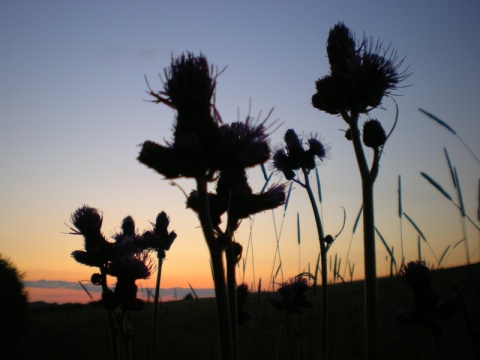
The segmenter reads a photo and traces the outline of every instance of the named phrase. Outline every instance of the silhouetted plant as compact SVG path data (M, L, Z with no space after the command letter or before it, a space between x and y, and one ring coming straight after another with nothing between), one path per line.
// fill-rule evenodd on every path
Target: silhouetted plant
M271 298L270 302L277 310L281 311L282 315L279 332L276 353L276 359L280 359L280 348L284 324L290 314L298 314L299 322L299 331L298 331L300 347L300 358L303 359L302 336L302 326L301 317L304 309L312 306L313 305L307 298L305 293L307 292L309 288L307 280L301 276L296 276L295 278L291 279L287 282L283 283L281 287L277 291L280 296Z
M106 309L112 345L112 356L114 360L121 358L130 359L131 355L130 351L131 335L127 330L127 312L142 310L144 301L138 298L136 280L146 279L150 276L153 266L149 256L149 249L153 248L157 249L161 241L152 233L146 231L145 236L140 236L136 233L134 219L128 215L122 222L122 232L114 235L114 242L107 241L101 231L103 218L98 209L84 205L76 210L71 216L72 230L71 234L84 236L84 250L76 250L72 252L72 257L81 264L98 268L99 272L91 274L91 283L102 287L102 303ZM117 278L113 291L108 285L107 275ZM171 244L171 238L163 241L168 243L168 248ZM122 351L118 348L121 343ZM117 341L120 336L121 342Z
M158 306L160 286L162 267L166 255L165 252L169 250L177 236L177 234L173 231L169 232L168 228L170 220L166 213L162 211L157 215L156 222L152 223L153 229L150 231L145 231L142 236L142 246L155 251L157 255L157 274L154 298L154 312L152 338L152 359L156 359L158 316Z
M368 114L371 110L380 107L384 97L391 95L394 90L398 89L400 83L409 76L406 70L402 70L403 60L398 60L397 53L389 47L384 48L382 43L365 37L358 42L351 30L342 23L338 23L330 30L327 42L327 53L330 65L330 73L316 81L316 92L312 97L312 104L315 108L333 115L340 115L347 124L346 139L352 141L362 181L364 244L366 291L366 351L367 359L378 359L378 325L375 244L374 201L373 189L375 180L378 174L380 158L386 141L391 133L387 135L379 121L375 119L367 120L363 126L363 137L360 131L359 124L360 114ZM366 159L363 145L373 149L373 164L369 165Z
M11 260L0 253L0 343L3 355L8 357L12 355L15 350L15 346L21 341L22 335L22 330L25 328L24 319L27 307L28 295L24 288L23 282L24 274L20 273Z
M396 322L403 325L420 325L429 331L434 336L438 358L442 360L443 356L439 339L442 329L442 322L449 320L455 313L460 306L460 300L458 294L454 294L451 298L443 302L440 302L436 293L431 287L432 273L424 261L412 261L404 265L401 270L401 274L405 283L413 291L415 308L412 310L397 309L395 317Z
M273 157L273 165L277 170L282 172L287 180L294 181L307 191L310 202L314 215L320 247L321 270L322 286L322 323L321 327L322 341L322 355L325 359L327 355L328 329L328 293L327 288L328 282L327 277L328 273L327 264L327 253L329 249L338 235L334 237L330 235L325 236L324 229L318 208L310 183L309 177L310 171L316 168L316 158L322 161L327 157L328 147L314 136L307 139L305 145L302 137L298 136L293 129L288 129L284 136L285 146L278 147ZM297 177L297 173L300 169L303 174L303 181ZM307 150L303 147L307 144Z
M272 209L282 204L285 200L284 187L277 185L260 194L254 194L248 184L245 169L266 162L270 155L266 122L255 122L249 117L243 122L224 124L214 104L217 73L202 54L196 56L189 52L172 60L172 64L164 73L163 90L158 92L148 91L156 103L162 103L176 110L177 114L174 126L172 141L162 145L149 141L144 141L138 160L167 178L185 177L196 179L196 190L191 193L187 203L198 215L210 254L216 298L220 347L220 358L225 359L237 359L237 319L235 265L241 257L241 247L236 246L232 236L242 220L261 211ZM207 184L217 178L216 193L208 193ZM225 229L220 229L221 217L225 213L227 218ZM225 272L224 257L227 263Z

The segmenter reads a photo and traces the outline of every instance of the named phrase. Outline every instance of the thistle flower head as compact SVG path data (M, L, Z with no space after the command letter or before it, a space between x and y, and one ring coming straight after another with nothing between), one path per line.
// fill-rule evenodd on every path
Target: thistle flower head
M143 245L145 247L156 250L158 252L162 252L168 251L176 238L177 234L173 231L169 232L168 228L170 220L167 214L163 211L157 215L155 224L153 224L153 230L144 232L142 236L141 242Z
M327 52L330 65L330 74L319 79L316 83L317 92L312 96L312 105L316 108L331 114L339 114L350 112L366 113L381 105L383 97L391 95L393 91L397 90L400 83L410 75L406 69L402 70L403 60L399 60L396 51L389 47L384 48L382 43L369 38L364 38L357 43L351 30L342 23L338 23L330 31L327 43Z
M283 284L278 290L280 298L274 298L270 299L273 306L279 310L283 311L287 313L301 313L303 308L306 308L312 306L312 303L308 301L305 294L309 287L306 279L300 276L298 276L293 279L290 279L289 282Z
M98 262L101 259L107 261L111 254L111 244L107 242L101 231L103 219L98 209L97 209L84 205L73 212L71 216L71 222L75 228L69 227L73 231L69 234L79 235L83 235L84 239L84 247L86 252L92 255L83 255L79 253L71 254L80 263L91 266L95 266L90 264Z
M77 233L86 236L95 236L100 233L103 220L103 218L98 209L93 208L86 205L83 206L74 211L71 216L71 222L76 228L78 230Z
M118 278L126 278L135 280L142 279L147 279L150 275L152 270L153 264L149 258L146 253L143 253L132 256L124 256L114 260L109 265L107 271L109 275L114 276Z
M306 144L308 148L304 149L303 138L297 135L293 129L288 129L284 136L285 146L279 146L275 151L273 158L273 165L275 169L283 173L287 180L292 180L295 176L295 170L301 169L304 171L308 171L314 169L316 165L315 160L317 158L323 161L327 155L328 147L321 142L317 137L313 135L307 140Z
M363 142L365 146L372 148L378 148L384 145L387 139L386 133L381 124L378 120L374 119L370 119L364 123L363 130Z
M240 168L244 169L250 167L261 164L268 160L270 155L270 149L268 143L268 135L266 132L265 122L255 124L249 118L244 122L236 122L229 124L225 124L220 127L222 145L219 154L219 161L218 168L222 170L230 168Z
M121 229L122 227L122 231L125 236L130 236L134 235L135 231L135 224L134 219L130 216L128 216L123 219Z
M405 283L416 293L421 292L429 288L430 288L432 276L431 272L424 261L411 261L404 265L400 272L402 276Z

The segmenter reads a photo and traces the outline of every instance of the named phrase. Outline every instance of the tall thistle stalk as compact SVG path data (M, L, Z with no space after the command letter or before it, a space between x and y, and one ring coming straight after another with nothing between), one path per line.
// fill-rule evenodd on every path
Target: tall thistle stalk
M154 297L154 309L152 335L152 345L151 358L152 360L157 359L157 341L158 319L158 307L160 291L160 284L163 264L166 254L165 252L169 250L173 242L177 236L174 231L170 232L168 230L170 220L166 213L162 211L157 216L155 223L151 223L154 228L150 231L146 231L142 236L144 242L148 243L149 248L155 251L157 255L157 273Z
M322 275L322 323L321 328L322 342L321 346L322 352L322 358L327 358L328 331L328 306L327 251L335 239L331 236L325 237L324 230L319 210L312 189L309 178L310 171L316 168L315 157L323 161L327 155L328 148L320 141L314 137L307 139L308 149L305 150L302 138L297 135L293 129L288 129L284 136L285 146L280 146L276 151L273 157L273 164L276 169L284 174L286 179L296 182L307 191L308 196L314 215L320 247L321 277ZM303 182L298 179L295 171L301 170L303 177ZM318 182L318 187L320 197L320 186Z
M382 43L365 37L357 42L351 30L342 23L338 23L330 31L327 42L327 53L330 65L330 73L316 81L317 92L312 96L312 104L315 108L333 115L340 115L347 124L346 138L352 142L362 183L364 247L365 277L366 345L366 359L378 359L378 322L374 211L374 184L378 174L380 158L386 141L388 137L379 121L372 118L363 124L363 132L360 131L359 123L361 114L368 114L371 110L380 106L384 96L390 95L409 74L404 70L400 70L404 60L398 61L397 52L389 47L384 48ZM363 144L373 150L373 158L370 166L367 161Z
M149 87L149 94L154 98L153 102L166 105L176 110L177 114L174 126L173 140L163 145L150 141L144 141L138 160L142 163L169 179L182 177L195 179L196 189L189 194L186 205L197 213L205 241L209 250L216 298L219 348L219 358L227 360L238 359L238 345L235 266L241 257L242 247L234 242L234 234L243 220L258 212L275 208L285 202L285 193L283 185L275 185L260 194L254 194L247 181L246 169L266 162L270 155L266 122L269 116L263 121L255 121L248 116L245 122L224 124L215 106L216 79L219 73L214 73L214 69L203 55L196 56L189 52L173 60L170 67L164 71L163 91L153 92ZM208 183L216 181L215 193L208 192ZM220 228L221 218L225 214L227 218L225 229Z

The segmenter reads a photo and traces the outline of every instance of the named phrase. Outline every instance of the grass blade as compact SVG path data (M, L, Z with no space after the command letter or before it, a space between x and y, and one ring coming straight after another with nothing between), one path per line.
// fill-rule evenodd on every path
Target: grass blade
M286 199L285 205L284 208L284 216L285 214L286 213L289 202L291 192L292 188L293 182L290 182L290 184L288 192Z
M470 148L465 142L447 123L440 119L436 116L420 108L419 111L421 112L436 122L440 125L445 128L459 139L465 147L476 160L480 165L480 160L473 152Z
M464 239L462 239L456 243L453 247L453 249L454 249L463 242L466 240Z
M321 256L321 253L319 252L317 259L315 271L314 278L313 290L313 294L317 293L316 292L317 282L319 269Z
M457 190L460 206L462 217L465 217L465 209L462 194L458 176L457 173L455 166L454 169L454 173L455 179L457 186Z
M302 244L301 243L301 236L300 225L300 221L299 212L297 212L297 237L298 245Z
M420 236L418 236L418 260L421 261L422 261L421 252L421 245Z
M439 269L444 258L451 246L450 244L445 250L441 256L438 263L438 264Z
M192 291L193 294L197 302L198 302L199 299L194 289L191 285L192 284L188 283L189 286Z
M446 123L440 119L436 116L420 108L419 107L419 111L426 115L426 116L430 118L445 128L453 134L457 136L457 133Z
M392 251L388 245L382 234L379 231L377 227L375 227L375 231L379 237L387 251L390 257L395 264L396 264L396 261L394 255Z
M351 281L353 281L353 276L355 267L355 263L354 262L352 266L349 261L349 270Z
M78 281L81 286L83 289L85 291L92 301L93 301L93 297L92 296L88 290L82 283L81 281Z
M398 178L398 214L400 219L402 216L403 211L402 208L402 201L401 184L401 175L399 175Z
M335 284L336 280L336 276L337 262L337 254L335 254L334 264L333 269L333 281Z
M360 209L355 221L354 226L352 230L352 234L354 234L356 230L357 226L359 222L359 220L363 210L363 205Z
M267 186L268 185L271 178L273 174L274 173L270 173L270 174L266 180L266 181L263 187L262 188L261 192L262 194L265 190Z
M479 178L478 195L478 205L477 216L477 220L480 224L480 178Z
M446 148L444 148L444 151L447 162L450 172L453 184L456 189L456 183L453 168Z
M424 241L428 243L426 238L423 233L420 229L410 217L404 212L403 213L403 214L415 229L419 235L420 237L424 239Z
M421 172L421 175L432 185L448 199L451 201L452 201L452 197L444 190L442 186L435 181L427 174L423 172Z
M271 176L267 176L267 174L266 169L264 164L262 162L261 166L262 172L264 176L265 181L268 181L270 177Z

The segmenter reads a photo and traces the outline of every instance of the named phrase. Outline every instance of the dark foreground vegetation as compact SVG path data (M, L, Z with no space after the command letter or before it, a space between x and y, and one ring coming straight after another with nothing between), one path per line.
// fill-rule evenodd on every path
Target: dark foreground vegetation
M71 304L59 305L53 304L29 309L22 335L8 342L14 348L10 359L109 359L111 350L105 310L99 302L86 305ZM321 289L309 288L307 297L314 305L304 309L301 318L296 314L291 314L284 320L282 329L282 314L269 302L277 293L251 293L246 307L251 316L245 324L239 327L239 359L275 359L278 351L280 359L320 359ZM191 299L162 303L159 311L158 346L157 359L218 359L217 325L215 299ZM434 271L432 285L441 300L448 300L458 287L464 306L447 322L443 323L440 341L445 359L476 359L478 354L480 315L480 263L469 268L465 266ZM395 322L396 308L414 309L413 295L400 277L379 279L380 359L437 359L434 339L431 332L417 325L400 325ZM330 337L328 352L330 359L364 359L364 282L349 282L332 284L329 291L330 313L329 321ZM143 311L130 314L128 321L133 336L132 347L132 359L149 359L153 311L153 304L147 303ZM476 331L472 334L468 321Z

